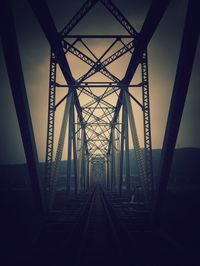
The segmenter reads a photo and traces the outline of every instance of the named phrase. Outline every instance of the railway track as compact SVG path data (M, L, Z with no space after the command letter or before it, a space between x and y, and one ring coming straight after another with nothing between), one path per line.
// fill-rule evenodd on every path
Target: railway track
M186 258L181 250L178 249L173 245L171 240L168 240L155 230L150 222L149 213L138 209L136 205L134 210L128 202L123 202L115 196L111 195L100 186L96 186L89 199L82 218L77 226L77 228L72 235L73 248L70 253L72 254L71 260L73 264L70 265L80 266L85 265L87 266L94 265L104 266L105 265L145 266L152 266L156 265L160 266L169 265L188 265Z
M130 266L150 266L181 265L191 265L189 264L181 264L184 260L181 253L172 247L169 241L157 234L149 222L149 216L146 212L133 207L128 203L126 198L122 199L114 193L105 191L99 184L86 194L84 193L76 199L69 200L64 210L50 213L46 218L46 223L40 236L31 251L23 249L22 256L18 261L14 258L14 265L25 265L34 266L38 265L59 266L100 266L111 265Z
M128 265L127 256L127 249L130 242L127 235L123 230L118 221L111 207L101 186L96 186L91 196L84 214L83 214L86 218L81 219L79 224L77 228L72 236L72 240L74 248L72 261L73 261L74 265L121 265L126 261L124 265Z

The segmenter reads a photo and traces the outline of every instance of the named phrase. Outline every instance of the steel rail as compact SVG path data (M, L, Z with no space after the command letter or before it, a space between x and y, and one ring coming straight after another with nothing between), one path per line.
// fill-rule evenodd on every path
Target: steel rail
M124 261L124 256L122 255L126 253L127 246L130 248L130 240L126 231L124 234L124 228L121 223L118 217L117 217L113 208L109 202L101 185L96 185L93 192L88 200L80 217L79 221L76 226L76 227L71 236L72 241L74 246L75 258L75 264L83 261L85 253L85 248L87 248L87 239L91 236L90 223L92 221L94 213L93 212L95 207L95 202L98 196L102 205L104 211L102 214L107 224L113 246L112 249L116 250L117 259ZM123 233L123 240L121 236ZM123 242L127 239L126 243Z

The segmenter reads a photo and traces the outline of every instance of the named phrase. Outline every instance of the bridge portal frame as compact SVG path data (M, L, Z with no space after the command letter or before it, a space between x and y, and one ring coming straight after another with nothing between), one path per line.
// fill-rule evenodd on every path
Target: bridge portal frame
M27 108L27 102L23 102L26 97L26 90L23 80L23 76L17 42L12 13L8 1L1 1L1 38L10 82L21 132L26 157L36 204L38 210L42 210L42 192L40 191L39 178L37 170L38 165L36 152L33 152L34 156L31 156L30 151L35 149L34 137L29 112ZM195 1L190 1L188 7L188 11L184 30L182 46L175 82L172 103L176 102L176 96L183 86L185 89L184 97L179 98L180 107L178 111L181 119L188 86L195 54L199 33L199 17L197 13L197 7ZM141 31L137 38L137 42L129 65L121 86L120 95L121 96L122 91L126 91L129 96L128 90L124 88L129 84L142 57L142 53L146 50L148 44L170 1L154 1L151 6L148 13ZM56 55L59 65L68 84L70 84L70 93L76 85L72 76L66 59L62 47L59 36L47 7L44 1L38 1L28 0L52 48ZM164 141L163 154L169 157L163 156L161 162L160 173L166 171L164 181L160 185L160 191L163 192L166 190L173 153L180 123L180 119L176 121L176 130L173 136L173 143L170 140L172 134L169 129L173 126L171 122L175 120L176 113L172 105L170 109L170 113ZM85 11L78 12L77 19L71 21L69 28L77 24L84 14L86 14L90 8L90 5L94 5L97 1L87 1L85 5ZM101 1L112 13L117 14L117 19L122 22L124 17L120 15L117 9L112 10L111 1ZM115 122L119 113L119 109L121 102L120 96L115 111L113 122ZM76 108L79 109L78 113L79 115L80 123L83 123L83 118L80 111L78 102L76 95L75 96ZM162 205L161 192L160 193L156 202L160 204L156 212L159 213ZM184 72L184 80L180 80L180 73ZM129 28L129 24L125 23L125 28ZM170 144L170 151L167 147L166 143ZM190 64L185 64L186 57ZM110 147L114 146L110 141ZM12 48L14 43L16 49ZM17 93L18 88L22 89ZM13 56L10 55L12 50ZM15 73L14 77L11 72ZM187 50L187 58L185 55ZM19 67L20 71L16 71ZM20 111L24 108L24 112ZM185 69L185 65L188 67ZM191 37L191 32L193 33Z

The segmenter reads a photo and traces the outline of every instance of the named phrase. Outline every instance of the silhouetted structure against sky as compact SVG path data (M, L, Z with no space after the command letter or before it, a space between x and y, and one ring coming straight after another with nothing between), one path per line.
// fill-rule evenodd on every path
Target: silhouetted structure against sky
M151 114L152 132L152 138L153 148L158 148L162 147L164 132L177 63L187 3L187 1L171 1L171 2L156 31L150 42L148 51L150 78ZM48 100L49 50L49 46L40 28L30 7L26 1L20 1L20 3L13 1L13 13L14 13L20 51L30 107L39 159L41 161L45 160L46 127ZM4 155L1 159L2 162L23 162L25 159L22 146L13 103L8 81L1 49L0 55L1 59L1 77L2 83L1 112L7 113L7 118L2 117L1 123L4 129L1 132L1 148L5 151ZM181 147L199 147L199 125L198 120L199 106L198 102L199 96L198 83L199 85L199 47L198 47L183 117L178 141ZM101 4L97 3L89 12L85 18L73 29L71 34L118 34L126 34L125 30ZM117 1L115 3L127 18L137 31L140 31L147 12L150 5L150 1ZM59 5L54 1L47 1L59 32L65 24L73 15L85 1L61 1ZM82 64L72 56L69 56L72 71L76 78L88 69L86 64ZM90 41L90 47L100 56L109 43L99 39L98 42ZM122 77L127 65L129 59L128 54L126 58L120 61L121 68L119 64L113 65L112 69L118 76ZM135 107L135 115L139 136L142 136L143 132L139 108ZM131 92L140 99L140 94L139 90L135 89ZM67 152L64 152L64 159L67 159ZM7 145L2 139L8 139ZM58 136L58 130L54 133ZM58 95L62 96L61 90ZM58 120L62 113L59 108L60 114ZM15 137L13 137L13 132L15 132Z
M150 103L155 93L150 93L153 83L149 82L155 71L149 71L149 62L148 57L149 45L171 1L153 1L150 5L140 29L136 30L116 6L109 0L87 0L62 30L58 31L46 1L29 0L28 3L50 47L48 112L45 169L43 179L40 174L38 152L41 156L44 144L40 145L35 140L37 123L43 116L37 105L38 119L31 118L33 100L27 95L26 80L23 69L23 62L27 56L24 51L21 58L14 18L10 1L1 1L1 36L3 52L15 108L29 175L34 217L40 225L47 218L44 228L49 226L48 216L52 219L55 209L59 209L58 215L64 224L70 216L65 211L77 211L72 216L73 222L78 216L78 223L65 241L61 241L61 251L66 241L70 248L70 258L74 259L75 264L79 265L82 258L86 265L96 263L101 256L99 252L108 238L112 243L108 252L104 251L107 262L122 262L126 259L131 264L131 252L135 246L141 250L148 250L144 243L148 236L143 231L151 231L150 240L157 246L162 245L157 259L160 264L165 246L170 252L169 261L178 261L179 253L172 241L166 238L163 246L161 234L156 232L162 224L163 212L168 195L167 188L175 149L198 44L200 22L197 1L190 1L182 3L185 13L182 34L172 89L172 93L167 118L157 179L158 185L155 180L153 171L151 121ZM112 15L125 31L123 34L119 32L110 34L106 30L104 34L94 33L72 32L86 16L97 4L103 6ZM59 187L58 182L60 173L59 169L62 159L65 158L64 151L67 155L67 169L64 175L65 189ZM136 161L137 177L130 174L130 147L134 149L134 154ZM126 224L129 218L137 221L128 230L134 230L134 237L130 237L121 222ZM197 139L193 141L187 131L182 136L185 142L198 144ZM138 225L141 246L134 240ZM47 238L45 229L39 233L46 244ZM55 257L51 263L58 257L60 249L55 247ZM121 214L116 210L115 199L119 203ZM119 261L113 255L119 249ZM91 254L90 238L95 247ZM64 230L71 230L71 225L66 225ZM155 263L155 257L150 257L151 264ZM32 257L32 253L24 260L29 261ZM20 148L13 153L20 154ZM167 25L162 30L169 30ZM112 234L107 238L107 231ZM81 65L80 61L85 64L85 68ZM143 263L140 256L138 262ZM112 66L118 61L118 66ZM39 245L44 241L39 239ZM32 67L25 72L32 71ZM200 124L195 124L198 129ZM38 132L42 129L38 126ZM83 205L83 211L79 211ZM26 15L28 21L28 11ZM124 205L126 210L124 215ZM93 238L97 234L97 239Z

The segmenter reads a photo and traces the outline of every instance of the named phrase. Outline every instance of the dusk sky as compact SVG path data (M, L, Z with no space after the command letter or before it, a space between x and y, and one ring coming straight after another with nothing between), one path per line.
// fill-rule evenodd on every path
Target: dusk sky
M148 47L149 57L150 96L151 106L152 144L154 149L161 148L164 134L169 106L176 70L179 52L185 15L187 4L187 0L172 0ZM39 160L44 161L45 157L47 118L48 90L49 74L49 58L50 50L49 45L29 5L26 0L15 1L13 0L12 4L17 32L21 58L31 113ZM25 158L16 115L1 46L0 43L0 74L1 86L0 109L1 114L0 119L1 126L0 135L0 163L18 163L25 162ZM200 125L199 121L200 109L200 44L198 46L186 102L177 143L178 147L200 147ZM126 34L126 32L110 13L105 8L101 3L98 3L78 25L74 29L70 34ZM137 31L140 31L151 2L147 0L140 1L136 0L113 0L113 2L121 11ZM47 2L56 25L58 31L60 31L81 6L85 2L82 0L73 1L67 0L48 0ZM128 55L123 59L108 69L122 79L125 72L131 55ZM76 79L89 69L70 56L68 58L73 75ZM93 52L99 57L110 43L100 40L88 43ZM141 111L137 106L133 105L139 137L142 145L142 136L143 132L141 116ZM141 92L139 88L129 90L139 99ZM58 125L62 118L62 113L63 109L61 106L57 115ZM131 83L134 84L138 82L138 74ZM65 95L66 90L62 89L59 96ZM56 129L56 138L58 138L59 126Z

